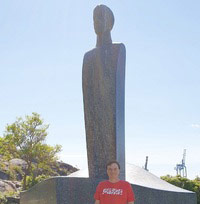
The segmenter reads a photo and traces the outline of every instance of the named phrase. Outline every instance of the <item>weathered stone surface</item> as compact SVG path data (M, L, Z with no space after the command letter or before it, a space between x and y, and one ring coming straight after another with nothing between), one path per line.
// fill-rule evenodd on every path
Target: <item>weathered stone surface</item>
M0 179L4 180L8 180L9 179L9 175L3 171L0 171Z
M7 201L7 204L20 204L20 198L12 197L6 197Z
M4 180L0 180L0 192L14 192L15 191L16 193L17 189L16 186L12 181Z
M100 180L98 179L85 178L63 177L57 177L50 180L47 180L35 186L27 192L21 193L20 198L20 204L80 204L78 203L91 204L95 202L93 196L95 192L97 186ZM133 189L135 193L136 199L135 204L196 204L196 197L194 193L187 191L178 192L174 191L167 191L150 188L145 187L134 184L132 184Z
M58 175L62 176L66 176L72 173L72 172L76 172L78 169L74 167L73 166L63 162L58 161L56 167L51 166L53 167L52 168Z
M142 186L148 188L156 189L164 191L183 192L187 193L191 192L186 190L175 186L163 180L149 172L140 167L137 166L133 164L126 164L126 180L130 183L134 185ZM83 169L73 173L68 176L69 177L88 178L88 171L87 169Z
M96 48L86 53L84 57L83 63L82 84L83 88L84 110L86 134L89 174L91 178L107 178L105 167L106 163L111 160L118 160L121 166L120 176L121 180L125 178L125 144L124 121L124 104L125 82L125 46L120 43L112 43L110 34L114 21L114 17L111 10L107 6L100 5L95 8L94 13L94 26L97 37L97 43Z
M20 194L20 204L57 204L56 190L57 182L55 178L51 178L51 179L46 180L34 186L29 190L23 193L22 191ZM63 190L62 192L64 193Z
M21 181L23 177L23 172L25 172L27 165L26 161L25 161L22 159L15 158L8 161L5 161L0 154L0 161L2 165L0 172L0 179L7 180L11 179L10 178L9 174L5 172L13 171L12 172L12 173L14 177L17 181ZM77 171L78 169L72 166L61 161L57 161L54 165L51 166L52 172L51 176L66 176L73 172ZM45 173L44 170L40 169L39 170L37 173L37 176ZM33 164L38 164L34 162L33 162ZM13 181L13 178L12 179Z
M18 166L22 168L23 170L26 169L27 165L26 161L25 161L21 159L15 158L13 159L12 159L9 161L10 165L14 166Z

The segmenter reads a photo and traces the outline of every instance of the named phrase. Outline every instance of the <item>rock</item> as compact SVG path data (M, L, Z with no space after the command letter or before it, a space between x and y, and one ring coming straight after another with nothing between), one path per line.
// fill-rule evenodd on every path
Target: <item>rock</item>
M26 169L27 165L26 161L25 161L21 159L15 158L16 159L12 159L9 161L10 165L17 166L21 167L23 169L21 170Z
M20 204L20 198L12 197L6 197L7 199L7 203L10 204Z
M0 164L1 164L0 168L4 170L4 171L7 170L8 170L9 162L4 160L3 156L1 154L0 156Z
M23 159L15 158L8 161L1 155L0 156L0 193L2 193L7 201L6 203L9 204L20 204L20 199L21 198L17 197L22 188L22 184L21 183L23 172L25 172L26 166L27 168L27 163ZM70 174L73 172L77 171L78 169L70 165L60 161L55 163L57 164L53 166L51 166L51 168L55 173L50 176L65 176ZM45 171L42 169L40 169L37 175L45 174ZM15 196L6 196L10 194L11 193L8 192L13 192ZM4 202L1 198L0 200L0 204ZM10 180L8 179L16 179L14 180ZM34 160L33 162L35 164L36 164ZM11 175L13 176L11 178L10 174ZM5 173L8 172L10 173Z
M8 180L9 179L9 175L3 171L0 170L0 179L4 180Z
M16 186L12 181L4 180L0 180L0 192L16 192L17 191L17 187Z
M5 161L1 155L0 156L0 161L3 167L2 168L0 171L0 179L4 180L8 180L10 179L9 174L8 174L4 172L9 171L12 169L14 170L15 179L19 181L22 180L22 173L25 172L26 166L27 168L27 163L23 159L15 158L8 161ZM52 173L51 177L52 176L66 176L80 169L78 169L72 166L61 161L57 161L56 164L51 166L52 170L56 173ZM45 172L43 169L39 169L37 173L37 177L39 175L45 174ZM19 167L22 171L17 170L17 168L13 168L14 167ZM34 160L32 164L36 164Z
M59 167L53 169L59 174L57 175L64 176L71 174L73 172L79 171L78 170L78 169L70 165L60 161L58 163L57 161L57 166Z
M17 189L17 190L21 190L22 185L20 181L12 181L13 185L14 184Z

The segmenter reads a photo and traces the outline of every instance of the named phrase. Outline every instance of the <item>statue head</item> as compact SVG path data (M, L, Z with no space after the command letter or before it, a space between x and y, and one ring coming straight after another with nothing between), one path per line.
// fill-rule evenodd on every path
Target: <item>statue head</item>
M110 32L112 30L114 23L114 16L112 12L107 6L103 5L100 5L96 6L93 12L94 28L97 35L101 35L106 32Z

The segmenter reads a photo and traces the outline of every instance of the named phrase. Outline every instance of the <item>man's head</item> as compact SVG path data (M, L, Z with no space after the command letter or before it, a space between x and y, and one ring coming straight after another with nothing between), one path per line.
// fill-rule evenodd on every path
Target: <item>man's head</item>
M109 179L117 179L119 178L120 168L120 164L116 161L111 161L106 165L107 171L107 172Z
M112 12L107 6L103 5L100 5L96 6L93 12L94 28L97 35L101 35L106 32L110 32L111 31L114 24L114 16Z

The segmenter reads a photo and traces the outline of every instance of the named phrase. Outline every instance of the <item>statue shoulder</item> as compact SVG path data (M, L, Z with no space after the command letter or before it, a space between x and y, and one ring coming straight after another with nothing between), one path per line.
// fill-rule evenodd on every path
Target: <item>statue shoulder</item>
M124 44L122 43L121 43L116 42L112 44L117 47L121 50L127 51L126 50L126 48Z
M96 49L96 48L93 49L85 53L83 61L85 62L92 59L95 53Z

